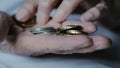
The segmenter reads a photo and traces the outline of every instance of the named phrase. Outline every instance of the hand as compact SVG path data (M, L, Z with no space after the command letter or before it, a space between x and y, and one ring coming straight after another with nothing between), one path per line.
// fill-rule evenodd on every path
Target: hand
M104 2L102 1L97 4L94 7L90 8L91 6L88 2L84 0L63 0L59 7L58 7L56 12L52 18L51 22L50 20L49 22L50 14L50 13L55 5L56 5L57 1L61 1L59 0L27 0L23 5L19 11L16 16L17 20L24 22L30 19L32 16L36 14L37 18L37 22L39 25L38 27L47 24L45 23L53 22L57 25L60 25L57 23L60 23L64 21L73 11L75 8L81 4L85 7L87 11L82 14L80 19L82 20L80 21L92 21L97 19L101 15L101 11L102 11L107 8ZM87 1L92 1L91 2L95 0L89 0ZM79 10L81 10L80 8Z
M49 53L60 54L64 54L81 53L86 53L93 52L97 50L105 49L109 47L110 43L109 39L105 37L101 36L90 36L82 35L66 36L49 35L39 34L41 35L33 35L30 31L29 33L29 29L34 28L34 27L29 28L25 29L19 27L13 23L11 26L10 31L7 36L6 39L3 40L6 41L6 48L5 45L1 44L0 49L4 49L4 51L8 49L9 49L8 51L13 53L25 55L33 55L35 56L44 54ZM95 25L94 25L90 22L85 22L87 23L83 22L71 21L64 21L61 25L57 26L53 23L51 23L53 26L54 27L55 25L55 28L58 27L65 25L79 25L83 27L83 31L90 33L96 31L96 29ZM1 15L1 17L0 21L1 20L0 25L3 24L5 25L3 26L5 26L9 24L7 21L12 22L10 17L7 16L9 15L6 15L1 12L0 17ZM5 32L5 34L9 28L9 27L6 28L8 29L4 31L1 30L3 29L5 28L3 27L2 26L0 32ZM46 24L47 25L41 26L42 27L52 26L48 24L50 23ZM0 36L4 36L2 33ZM6 19L2 19L3 17ZM35 25L37 26L40 24ZM89 28L88 26L89 24Z

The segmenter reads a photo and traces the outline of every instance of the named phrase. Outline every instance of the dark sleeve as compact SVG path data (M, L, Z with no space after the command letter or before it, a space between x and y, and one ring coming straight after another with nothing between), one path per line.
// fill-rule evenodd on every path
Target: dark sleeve
M114 28L120 27L120 0L104 0L107 6L108 6L108 10L105 16L101 18L103 19L101 20L100 18L101 21L105 21L104 23L105 25L105 22L107 22L106 25L111 28L113 29Z
M104 1L109 9L112 7L113 7L114 3L114 0L104 0Z

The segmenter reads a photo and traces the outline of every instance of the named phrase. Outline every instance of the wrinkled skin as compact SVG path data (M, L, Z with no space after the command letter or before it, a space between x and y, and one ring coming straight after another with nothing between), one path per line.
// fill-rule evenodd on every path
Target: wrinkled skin
M44 35L42 34L38 35L34 35L28 31L30 30L28 29L35 28L33 27L25 29L24 29L20 27L15 24L14 23L8 15L3 12L0 12L0 33L1 31L0 36L3 38L0 38L1 42L0 46L0 50L4 51L5 52L9 52L17 54L25 55L29 56L31 55L36 56L48 53L60 54L64 54L81 53L86 53L93 52L97 50L105 49L109 47L110 43L109 39L103 36L90 36L82 35L66 36L49 35ZM90 22L85 22L69 21L64 21L62 24L56 27L55 28L59 27L63 25L75 25L75 24L79 25L83 27L83 31L90 33L96 31L96 29L95 25ZM53 25L54 28L55 24L53 23L49 24L51 25L47 24L40 27L45 27ZM9 26L9 21L12 24L10 25ZM5 35L8 34L7 36ZM9 29L9 33L8 31Z
M3 12L0 12L0 50L6 52L25 55L29 56L31 55L36 56L48 53L60 54L64 54L81 53L90 53L95 51L104 49L108 48L111 44L109 39L103 36L94 36L80 35L66 36L48 35L41 34L39 35L34 35L28 31L30 30L30 29L38 27L46 27L51 26L55 28L62 27L60 26L67 25L79 25L83 27L83 31L89 33L95 32L96 30L96 26L92 23L95 19L99 18L101 14L100 13L102 10L106 8L106 7L103 1L97 4L93 7L88 9L89 5L83 1L86 1L84 0L63 0L63 1L58 8L52 19L49 19L49 15L57 0L27 0L16 14L16 19L19 21L23 22L23 23L31 18L36 14L36 18L37 24L34 26L33 27L24 29L16 25L15 22L12 21L10 16L7 14ZM84 2L83 6L85 6L88 10L82 14L80 20L82 21L78 21L66 20L67 16L70 15L73 10L80 4L82 4L82 2ZM9 29L9 33L8 31Z
M107 9L106 2L105 4L104 0L26 0L26 1L22 6L16 15L17 20L24 22L28 20L33 16L36 14L37 19L36 20L38 24L37 27L44 25L47 23L55 23L57 25L67 19L67 18L75 9L76 8L81 11L82 10L78 7L79 5L86 10L86 11L81 14L80 20L84 22L91 22L95 20L101 16L101 11L103 11ZM62 1L58 7L56 12L54 14L51 21L49 21L50 17L50 14L52 10L57 3L57 2L61 1Z

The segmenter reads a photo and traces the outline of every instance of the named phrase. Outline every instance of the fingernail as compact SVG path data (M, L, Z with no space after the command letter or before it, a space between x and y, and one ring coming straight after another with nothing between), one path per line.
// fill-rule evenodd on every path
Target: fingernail
M92 13L88 12L84 14L81 16L81 21L85 22L86 21L90 21L94 18L93 17Z
M16 16L16 19L19 21L25 22L27 20L27 16L28 12L24 9L20 10Z

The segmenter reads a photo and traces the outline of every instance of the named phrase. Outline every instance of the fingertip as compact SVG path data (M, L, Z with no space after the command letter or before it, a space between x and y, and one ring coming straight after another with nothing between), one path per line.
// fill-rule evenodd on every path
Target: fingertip
M73 52L74 53L92 53L96 51L106 49L110 47L111 46L111 42L110 39L106 38L108 37L100 36L90 36L89 39L90 37L93 43L92 46L80 49Z
M17 16L15 16L18 21L24 22L28 20L28 11L27 10L22 8L23 9L20 9L16 15Z
M60 23L64 21L73 11L83 0L70 0L72 1L67 0L63 0L59 7L58 8L54 16L53 15L53 19L56 23Z
M49 18L49 14L44 12L38 11L38 13L36 15L37 19L36 17L37 25L35 26L39 26L38 27L46 25L46 24L48 21L50 17Z
M61 27L61 24L59 23L57 23L53 20L51 20L44 26L51 27L57 28Z
M16 14L16 16L15 16L18 21L25 22L26 21L33 16L34 16L34 14L36 11L36 6L37 6L35 2L28 0L27 0L19 10Z
M80 18L81 21L83 22L90 21L93 16L91 13L85 12L87 13L82 14Z
M88 33L91 33L96 31L97 30L96 25L91 22L84 22L86 23L82 22L83 23L85 24L81 25L85 28L83 30Z
M100 10L96 7L94 7L88 10L84 13L82 14L80 20L84 22L89 21L93 21L97 19L100 15Z
M57 23L60 23L66 19L67 15L66 13L65 15L66 11L65 13L63 9L58 9L56 13L55 14L52 19Z
M110 39L104 36L91 36L91 37L93 40L94 45L96 50L106 49L110 47L111 45L112 44Z
M50 16L50 14L57 1L55 0L44 0L46 1L42 0L39 0L38 3L38 8L36 16L37 16L37 25L35 26L41 26L45 25L49 22Z

